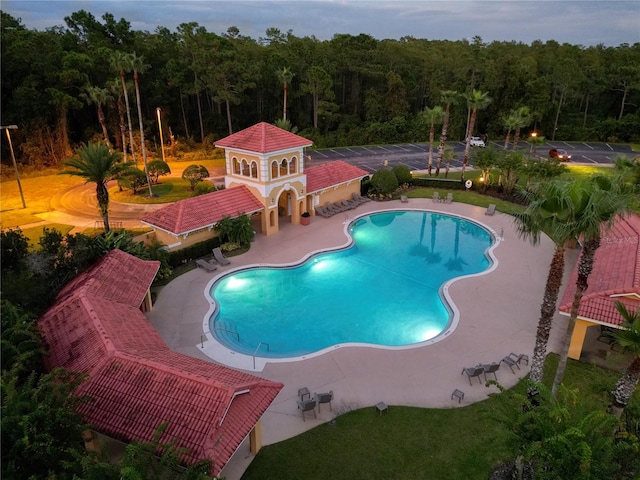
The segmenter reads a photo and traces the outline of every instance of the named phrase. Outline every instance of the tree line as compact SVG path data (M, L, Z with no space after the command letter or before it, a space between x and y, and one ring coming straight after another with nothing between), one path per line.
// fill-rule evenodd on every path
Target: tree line
M446 106L449 114L449 140L465 139L470 110L464 102L443 103L443 91L469 96L474 91L486 93L493 101L477 113L473 133L501 139L511 130L510 114L527 105L533 122L527 128L539 132L551 141L562 139L616 142L640 141L640 43L610 47L602 45L588 47L555 42L484 42L480 37L456 41L403 37L398 40L378 40L368 35L336 34L327 41L270 28L258 40L243 35L234 25L219 35L194 22L181 24L173 31L161 26L153 32L133 30L127 20L105 13L100 20L82 9L65 18L65 26L53 26L43 31L28 29L19 20L1 11L2 45L2 86L3 124L18 124L16 154L21 164L58 165L82 142L101 140L136 157L145 157L145 136L152 147L160 143L158 123L162 123L163 140L210 145L215 140L261 121L281 122L311 140L317 147L410 141L427 142L430 125L425 110Z

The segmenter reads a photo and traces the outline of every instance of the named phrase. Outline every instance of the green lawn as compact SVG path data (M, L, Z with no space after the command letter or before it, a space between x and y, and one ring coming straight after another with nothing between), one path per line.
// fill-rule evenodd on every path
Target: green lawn
M333 480L390 479L485 480L493 467L502 461L514 458L519 446L508 425L503 421L505 409L516 411L522 406L507 393L493 396L487 400L461 408L435 409L390 406L387 415L380 415L371 407L353 411L337 416L335 424L324 424L298 436L263 448L243 476L242 480L279 480L326 477ZM610 391L621 373L569 360L564 385L580 390L580 407L590 410L607 408ZM549 384L558 359L557 355L549 355L546 367L545 383ZM521 381L512 391L525 393L525 382ZM640 389L633 399L640 403ZM501 375L511 375L503 370Z

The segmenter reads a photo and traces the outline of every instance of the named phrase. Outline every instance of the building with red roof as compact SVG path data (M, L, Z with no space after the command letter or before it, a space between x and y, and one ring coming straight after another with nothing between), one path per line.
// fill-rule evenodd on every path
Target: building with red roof
M633 214L628 217L619 217L610 230L603 227L601 234L601 243L595 254L593 269L589 277L587 289L582 297L576 324L570 345L569 357L579 360L588 327L605 327L618 328L623 319L615 306L616 301L620 301L631 311L637 311L640 307L640 216ZM578 274L579 261L575 267L560 303L559 311L562 315L570 316Z
M220 140L214 145L225 149L225 189L197 197L183 200L144 216L141 221L154 229L154 236L170 249L183 248L211 237L216 223L223 218L249 214L259 218L261 234L270 235L278 231L281 221L299 225L302 213L315 214L315 206L351 198L353 193L360 194L360 182L369 173L339 160L304 170L304 148L311 146L312 142L302 137L267 123L262 122Z
M44 359L47 370L62 367L70 371L87 374L87 378L76 390L75 394L89 397L90 401L81 405L78 410L96 432L126 442L138 441L151 442L158 427L166 423L160 442L174 442L177 447L186 451L181 460L186 464L209 459L212 463L212 474L218 474L245 438L250 435L252 451L257 452L261 445L260 419L284 385L169 350L142 311L148 307L149 288L159 268L159 262L142 260L115 249L93 267L76 278L61 291L54 304L38 321L49 354Z

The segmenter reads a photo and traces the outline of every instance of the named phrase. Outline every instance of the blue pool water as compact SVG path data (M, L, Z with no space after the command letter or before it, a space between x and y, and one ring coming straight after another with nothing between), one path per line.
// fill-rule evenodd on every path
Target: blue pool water
M217 340L237 352L253 355L260 344L257 357L294 357L308 354L336 345L355 343L395 347L413 344L433 339L447 328L452 314L441 296L441 286L453 278L481 272L489 268L490 262L487 252L492 243L492 236L485 228L464 219L432 212L410 211L393 211L373 214L359 219L349 228L354 242L347 249L314 255L303 264L288 268L251 268L230 274L215 282L210 292L218 307L208 326Z

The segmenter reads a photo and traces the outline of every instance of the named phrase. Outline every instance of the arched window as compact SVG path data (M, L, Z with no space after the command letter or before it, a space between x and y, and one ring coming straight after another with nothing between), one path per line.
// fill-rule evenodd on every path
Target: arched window
M239 175L240 173L240 164L237 158L235 157L233 157L232 162L232 169L233 173Z
M292 174L297 173L297 165L298 161L296 157L292 157L292 158L289 164L289 173Z
M283 176L287 175L288 173L288 163L286 159L283 159L280 164L280 175Z
M273 161L271 164L271 178L274 179L279 177L279 168L278 163L277 161Z
M252 161L251 164L251 177L257 179L258 177L258 168L257 163L256 161Z
M249 165L246 159L243 159L242 162L242 175L247 177L250 176L250 170Z

